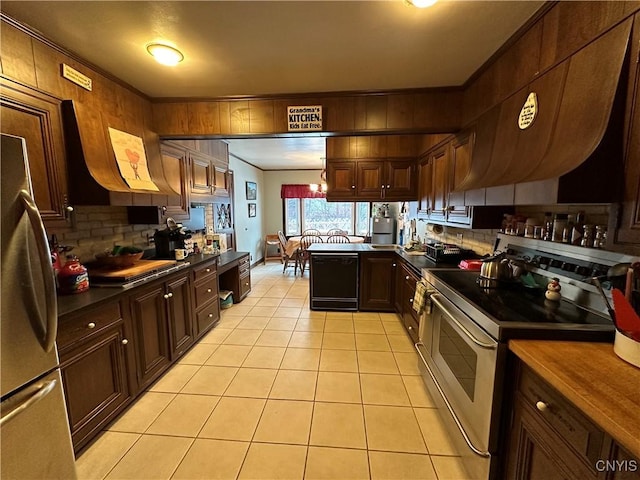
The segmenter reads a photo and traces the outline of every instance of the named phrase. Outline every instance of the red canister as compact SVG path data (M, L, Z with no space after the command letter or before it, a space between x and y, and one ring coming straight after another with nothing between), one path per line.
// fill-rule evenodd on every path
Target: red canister
M87 269L79 261L77 257L68 257L66 264L59 271L58 276L59 294L74 294L83 292L89 289L89 281Z

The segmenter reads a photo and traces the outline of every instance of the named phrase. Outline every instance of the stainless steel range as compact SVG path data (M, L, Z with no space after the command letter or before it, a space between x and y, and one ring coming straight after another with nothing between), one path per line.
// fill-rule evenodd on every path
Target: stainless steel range
M632 262L635 258L615 253L499 234L497 251L505 252L508 258L519 261L533 276L540 288L528 288L519 282L505 283L496 288L484 288L477 281L480 273L454 269L424 269L422 273L429 289L431 305L422 316L416 348L423 362L425 383L441 411L443 419L467 470L468 478L479 479L496 478L498 467L498 441L500 413L503 400L503 387L506 364L507 340L512 338L605 341L613 341L614 327L604 303L590 278L605 276L609 267L619 263ZM545 300L546 283L554 276L561 280L563 299L559 302ZM606 281L603 286L610 287L610 282Z

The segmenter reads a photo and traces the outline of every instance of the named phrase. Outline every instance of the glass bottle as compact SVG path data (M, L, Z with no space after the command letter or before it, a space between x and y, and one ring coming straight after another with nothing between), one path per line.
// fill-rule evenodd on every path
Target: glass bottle
M575 222L575 215L571 214L567 214L567 221L565 227L563 228L562 235L562 243L571 243L571 237Z
M544 217L544 230L542 234L542 239L547 241L551 241L552 239L553 226L552 213L550 212L545 212Z
M583 235L580 241L580 245L584 247L592 247L594 239L594 226L586 223L583 227Z
M584 213L585 212L581 211L576 214L576 220L573 228L571 234L571 245L581 245L581 240L583 236Z
M555 242L562 242L563 231L567 225L568 218L567 214L558 213L555 216L553 223L553 230L551 240Z
M606 241L606 227L602 225L597 225L595 228L595 234L593 242L593 248L599 248L603 247Z

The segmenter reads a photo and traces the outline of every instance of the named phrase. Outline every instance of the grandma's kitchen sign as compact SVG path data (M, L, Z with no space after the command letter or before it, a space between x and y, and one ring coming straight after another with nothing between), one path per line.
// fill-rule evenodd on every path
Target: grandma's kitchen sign
M288 131L322 131L322 106L287 106Z

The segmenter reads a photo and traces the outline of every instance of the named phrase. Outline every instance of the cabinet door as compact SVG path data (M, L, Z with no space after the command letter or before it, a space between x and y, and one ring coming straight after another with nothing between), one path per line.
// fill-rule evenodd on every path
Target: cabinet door
M433 208L433 171L431 159L427 158L419 163L418 170L418 215L421 217L428 216Z
M448 195L448 165L449 161L448 154L448 145L440 148L433 153L431 157L432 169L432 181L433 203L431 212L429 218L433 220L446 221L446 214Z
M213 180L214 176L213 169L213 163L211 158L205 155L195 152L190 152L191 186L191 193L209 195L213 194Z
M136 338L137 368L138 381L140 389L144 389L164 371L170 365L170 352L167 328L167 318L164 285L160 283L137 291L130 298L132 319Z
M248 294L251 290L251 280L250 273L246 272L248 273L241 274L239 278L240 300L244 299Z
M404 200L415 200L417 195L416 191L415 160L394 160L385 162L385 180L384 199L389 201Z
M169 324L171 352L171 359L174 360L181 356L194 342L194 338L191 305L191 285L189 281L189 272L171 281L166 283L166 293L169 297L167 300L167 308Z
M65 152L59 100L18 85L2 78L0 93L0 130L4 133L25 138L34 199L45 223L49 227L62 227L67 225L67 179L65 163Z
M189 218L189 210L190 204L189 199L188 160L188 156L186 150L167 144L161 144L161 154L164 173L166 179L170 186L177 194L168 196L165 214L177 220L184 220Z
M360 257L360 288L359 309L364 311L368 310L373 311L394 311L395 300L394 279L395 281L393 263L396 263L396 253L391 254L378 253L368 255L363 253Z
M229 197L228 180L228 170L225 166L216 164L213 169L214 177L214 195L220 197Z
M335 161L327 160L327 198L347 199L355 197L356 193L356 163L353 161Z
M363 199L382 199L386 185L384 182L384 161L358 161L356 168L357 184L356 182L357 197Z
M394 304L395 310L398 315L402 316L404 304L402 301L403 295L402 296L403 274L403 262L397 257L392 264L393 269L394 285Z
M125 335L124 321L120 321L84 343L80 343L61 354L61 371L65 393L68 416L75 452L79 451L99 430L121 412L132 396L128 383L128 367L126 355L132 355L126 350L133 348L133 343Z
M448 173L449 179L449 189L447 209L448 217L448 221L453 223L470 224L471 220L471 209L465 203L465 191L454 191L462 182L469 172L471 163L473 143L473 134L467 134L465 135L456 137L451 144L451 154Z

